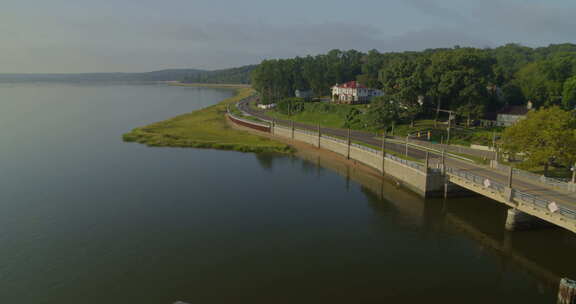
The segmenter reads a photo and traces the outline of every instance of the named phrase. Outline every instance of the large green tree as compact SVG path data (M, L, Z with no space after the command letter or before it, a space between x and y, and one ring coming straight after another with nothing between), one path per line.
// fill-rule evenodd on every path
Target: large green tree
M266 60L255 68L251 76L252 86L260 92L264 99L271 102L294 96L295 89L311 89L316 96L327 96L332 85L353 80L357 80L370 87L382 88L401 105L408 107L421 95L426 97L428 110L439 105L443 109L453 110L463 116L480 117L487 112L494 112L504 105L503 101L509 104L522 104L531 99L536 106L562 105L567 110L572 104L570 93L572 83L567 80L576 75L576 44L551 45L547 47L534 49L515 44L509 44L495 49L456 48L450 49L431 49L420 52L404 52L382 53L375 50L364 53L353 50L345 51L333 50L325 54L288 59ZM244 70L230 71L228 79L247 78ZM404 116L411 111L403 111ZM219 81L213 77L210 81Z
M424 56L416 58L398 57L387 65L380 73L380 79L382 86L388 97L398 108L399 117L412 123L418 114L422 113L424 105L419 103L421 101L420 97L425 95L427 89L428 81L424 72L431 62Z
M572 165L576 160L576 120L573 112L566 111L556 106L549 108L530 112L525 119L518 122L504 131L502 139L504 149L511 153L522 153L526 155L526 160L525 165L530 167L544 165L546 175L549 165L556 163L568 166Z
M458 48L437 53L431 56L430 63L427 72L429 79L428 95L435 97L440 108L453 110L461 115L473 117L481 117L487 110L495 107L493 104L494 100L491 96L487 87L494 83L494 66L496 62L489 52L483 50L468 48Z
M394 125L400 120L399 107L397 103L394 99L389 96L382 96L373 99L368 110L364 115L365 124L374 129L383 129L385 130Z
M563 93L562 106L563 108L568 110L572 110L576 109L576 76L573 76L565 81L563 87Z
M546 107L554 105L562 105L563 97L563 85L568 79L576 74L576 53L557 53L546 59L537 61L526 65L518 72L516 81L527 99L531 101L538 107L542 106Z

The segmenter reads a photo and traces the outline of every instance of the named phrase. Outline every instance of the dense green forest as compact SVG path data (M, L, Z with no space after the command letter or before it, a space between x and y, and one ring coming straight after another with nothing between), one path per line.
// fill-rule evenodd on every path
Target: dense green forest
M419 52L381 53L375 50L367 52L332 50L326 54L288 59L265 60L252 71L252 85L261 95L264 102L275 102L293 96L295 89L311 89L316 96L330 95L330 87L337 83L357 80L370 87L384 89L386 96L373 101L373 115L375 119L384 116L396 115L401 112L410 119L428 110L432 111L438 107L472 118L480 118L505 106L524 104L531 100L536 108L557 105L568 110L574 109L576 102L576 45L567 43L535 48L531 48L516 44L509 44L493 49L483 49L455 47L448 49L431 49ZM424 106L417 104L419 95L424 97Z
M201 71L201 72L192 74L184 78L183 82L188 83L215 83L238 84L249 84L251 79L251 74L253 70L258 66L256 65L241 66L243 67L218 70L210 71Z

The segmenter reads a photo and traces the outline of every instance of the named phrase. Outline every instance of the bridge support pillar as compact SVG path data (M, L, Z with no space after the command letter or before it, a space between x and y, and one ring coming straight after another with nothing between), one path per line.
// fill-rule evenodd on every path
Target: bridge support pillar
M504 190L504 198L505 198L507 202L512 202L513 195L513 191L515 191L511 188L507 187Z
M558 298L558 304L575 304L576 302L576 281L573 281L565 278L561 280L559 289Z
M531 215L514 208L508 210L506 222L505 226L507 230L512 231L516 231L525 230L533 228L541 223L539 219Z

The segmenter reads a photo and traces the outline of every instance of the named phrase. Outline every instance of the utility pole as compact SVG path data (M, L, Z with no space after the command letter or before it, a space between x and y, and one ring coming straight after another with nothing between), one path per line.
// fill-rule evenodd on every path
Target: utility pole
M319 122L317 127L318 135L318 148L320 148L321 144L321 131L320 124Z
M385 173L385 161L386 155L385 144L386 134L386 130L384 130L382 137L382 142L381 146L382 152L382 175L386 174Z
M498 153L496 145L496 133L497 132L493 131L492 148L492 149L494 153L494 159L497 164L498 161Z
M496 133L497 132L493 131L492 146L493 150L495 150L496 142Z
M294 135L295 131L294 120L291 121L292 140L294 140L295 136L294 137L295 133Z
M442 174L445 174L446 170L445 169L445 149L442 150L441 158L442 170Z
M449 144L450 140L450 124L447 129L447 139L446 144Z
M406 136L405 147L405 154L407 158L408 156L408 141L409 135Z
M347 159L350 159L351 141L351 130L352 129L348 128L348 132L347 149Z
M382 137L381 148L383 155L384 157L385 155L385 142L386 134L386 130L384 130L383 133Z
M509 170L508 183L508 187L511 188L512 188L513 171L513 167L514 166L510 165Z

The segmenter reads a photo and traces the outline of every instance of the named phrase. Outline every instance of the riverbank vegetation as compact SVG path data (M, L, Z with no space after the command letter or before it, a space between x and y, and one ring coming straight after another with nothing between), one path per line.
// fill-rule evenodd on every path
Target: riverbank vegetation
M123 139L128 142L135 142L158 147L187 147L220 149L247 152L290 152L291 148L287 145L270 139L232 128L227 121L226 112L227 106L253 94L253 90L248 88L238 89L236 95L217 104L209 107L146 126L137 128L123 135Z
M386 120L393 118L394 112L388 112L389 115L374 115L375 111L370 111L374 105L350 105L314 102L308 102L295 98L288 98L278 102L277 107L265 113L273 118L287 120L314 125L319 124L324 127L343 128L378 133L382 133L382 129L377 127L385 122L378 122L379 118ZM446 142L448 136L445 124L437 123L431 119L420 119L409 123L404 123L400 120L395 124L387 127L388 134L401 137L417 135L420 131L422 138L429 130L431 133L431 141L438 142ZM483 145L492 145L494 137L499 135L503 128L491 127L460 128L455 126L450 132L450 143L464 145L476 144Z
M422 131L432 131L432 141L445 143L449 136L451 144L504 145L508 140L498 140L502 135L503 127L493 127L498 113L511 113L504 110L525 108L521 112L555 107L567 111L573 111L576 107L576 44L566 43L533 48L515 44L509 44L492 49L465 48L459 47L439 49L430 49L418 52L403 52L381 53L375 50L367 52L333 50L321 55L275 60L265 60L252 72L252 85L259 93L261 103L278 103L279 107L270 114L275 117L331 127L350 128L381 133L385 130L399 136L404 136ZM309 105L302 101L291 100L290 112L282 111L280 105L295 96L295 90L310 91L316 97L329 95L331 86L355 80L368 87L382 89L386 96L374 98L367 106L321 105ZM546 142L546 134L534 131L533 142ZM525 165L543 167L544 163L539 161Z
M550 167L565 168L565 173L570 173L569 168L576 163L576 119L572 113L563 110L556 106L549 108L530 112L526 119L520 121L505 130L503 134L503 148L510 153L513 158L520 159L524 161L519 165L524 168L538 168L543 167L543 172L546 176Z
M414 110L414 115L435 115L436 108L453 111L464 118L482 118L508 104L524 104L531 100L535 107L558 105L565 109L573 109L576 104L576 44L567 43L537 48L531 48L515 44L510 44L492 49L463 48L457 47L449 49L430 49L419 52L381 53L375 50L365 53L352 50L346 51L334 50L322 55L275 60L264 60L252 73L252 85L261 94L263 103L274 103L284 98L293 97L296 90L311 90L316 97L330 95L330 88L336 84L356 80L369 87L383 89L387 96L391 97L403 111Z
M510 44L493 49L481 49L471 48L431 49L419 52L381 53L375 50L365 53L352 50L346 51L334 50L322 55L263 61L253 72L252 85L260 94L261 103L280 103L287 98L293 98L296 90L311 90L314 96L329 96L331 85L356 80L369 87L382 89L387 95L373 99L367 107L334 106L329 108L322 106L298 106L304 111L289 113L292 119L303 122L324 123L328 126L347 127L364 130L393 131L401 136L419 131L426 121L433 120L433 139L439 141L448 137L447 122L451 116L451 126L450 143L491 145L495 131L498 137L502 128L487 127L494 124L497 112L509 106L518 105L526 106L530 101L535 109L553 106L558 106L565 110L573 110L576 105L576 45L567 43L538 48L530 48L515 44ZM277 118L287 114L276 111Z

